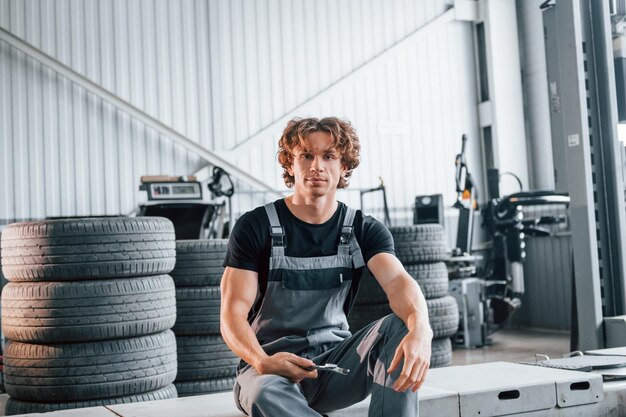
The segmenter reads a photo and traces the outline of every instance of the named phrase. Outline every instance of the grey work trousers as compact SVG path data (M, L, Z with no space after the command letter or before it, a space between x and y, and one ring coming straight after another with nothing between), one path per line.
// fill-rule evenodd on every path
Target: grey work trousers
M248 367L238 376L235 391L236 396L242 409L251 417L284 417L288 416L307 417L318 417L323 413L344 408L361 401L372 393L368 417L415 417L419 416L418 405L418 395L410 390L406 392L396 392L391 388L401 372L402 364L390 375L386 373L398 345L407 332L407 328L397 316L392 314L372 323L331 349L318 356L311 358L317 364L333 363L350 370L349 375L340 375L332 372L318 371L318 379L306 379L298 384L294 384L284 377L276 375L260 375L253 367Z

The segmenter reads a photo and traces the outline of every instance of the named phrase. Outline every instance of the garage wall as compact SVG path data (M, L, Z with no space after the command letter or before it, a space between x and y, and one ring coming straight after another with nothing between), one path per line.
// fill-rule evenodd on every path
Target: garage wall
M7 44L0 42L0 141L3 150L1 160L3 172L1 187L4 197L0 201L0 219L4 221L55 216L93 215L128 213L137 203L139 177L144 174L185 174L200 166L198 160L149 129L57 74L47 69ZM98 1L2 1L0 5L0 26L175 129L203 144L209 139L211 115L210 96L209 91L209 40L206 2Z
M468 23L454 22L433 25L411 36L384 56L369 63L260 132L228 154L240 166L251 166L253 175L264 178L277 188L284 187L276 160L276 140L291 115L306 116L336 115L351 120L359 133L362 143L362 163L353 176L350 189L339 192L339 199L359 208L359 190L379 186L381 176L385 184L392 217L395 224L412 222L412 207L416 195L443 193L446 207L451 207L455 198L454 157L460 150L462 133L467 133L470 139L468 162L474 174L480 173L480 166L472 57L471 28ZM373 214L382 216L382 193L375 193L364 196L364 208ZM248 204L241 199L242 206L235 211L243 211ZM450 216L454 216L457 211L451 210ZM481 178L477 175L481 190Z
M378 186L380 175L387 186L389 204L396 222L407 222L415 195L443 192L448 207L454 198L454 155L459 151L462 132L473 140L468 161L480 172L471 23L455 21L443 0L295 1L278 0L192 1L175 0L143 1L108 0L77 2L67 0L45 1L0 0L0 26L35 46L206 148L214 150L278 189L284 189L275 159L275 143L286 121L293 116L316 116L337 115L351 119L363 141L363 163L354 177L350 191L343 192L341 198L358 207L358 189ZM129 213L142 198L137 189L140 174L191 174L203 166L204 162L97 98L0 41L0 223L52 216L95 215ZM250 194L243 185L233 202L237 214L266 199L263 195ZM375 212L381 205L380 195L367 196L365 206Z

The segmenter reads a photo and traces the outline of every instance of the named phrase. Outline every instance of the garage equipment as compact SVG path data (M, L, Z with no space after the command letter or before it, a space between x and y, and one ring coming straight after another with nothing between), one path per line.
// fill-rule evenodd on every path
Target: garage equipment
M568 222L564 215L548 215L525 219L525 210L539 206L567 206L570 200L568 196L554 193L553 191L537 190L512 194L508 196L492 198L482 210L483 227L491 236L491 244L484 267L480 270L476 267L482 258L467 254L463 255L458 249L448 261L450 276L450 293L457 299L461 318L461 326L455 338L456 343L468 348L480 346L488 343L488 335L504 324L521 305L521 297L524 293L524 277L523 266L526 256L525 249L527 236L539 237L550 236L553 232L545 226Z
M364 205L363 202L363 196L366 194L380 191L382 194L383 201L384 219L384 223L387 227L391 227L391 223L387 201L386 195L386 191L383 179L379 176L379 184L377 187L373 188L360 190L360 205L362 210Z
M456 175L455 175L457 199L453 207L459 209L459 219L457 231L457 238L455 251L457 255L471 252L474 218L474 211L477 207L478 191L466 164L466 160L465 153L467 138L463 133L461 152L456 156L455 161Z
M486 268L485 279L489 281L486 287L486 296L491 300L490 304L494 314L493 319L496 324L503 324L507 319L521 304L520 298L524 291L524 281L523 264L526 258L525 241L526 236L542 237L551 235L551 231L543 226L551 224L565 223L568 219L564 216L550 215L526 219L524 209L544 205L560 205L569 206L570 197L550 190L535 190L515 193L501 198L497 197L492 198L482 210L483 226L492 238L492 249L489 262Z
M534 365L550 368L579 371L584 372L594 372L602 375L603 380L615 380L626 379L626 356L613 355L601 353L597 354L586 355L579 351L568 354L561 358L553 359L543 355L537 355L537 359Z
M484 280L476 276L478 263L482 260L481 256L472 255L472 240L474 224L474 213L477 208L477 202L478 192L467 165L465 153L466 149L467 137L464 133L462 137L461 152L455 156L456 203L452 206L459 210L456 245L451 256L447 261L450 280L449 287L449 293L456 299L459 309L459 328L453 339L456 344L468 348L483 346L487 341L488 330L486 317L488 306L484 297Z
M227 172L219 167L213 167L213 177L207 182L198 181L195 176L142 176L139 190L147 192L148 201L139 207L138 216L158 216L170 219L174 225L177 240L216 238L226 237L232 224L231 198L234 193L234 186ZM225 222L226 209L228 209L229 221ZM205 187L211 192L206 195L203 191Z
M525 219L525 209L549 205L568 206L570 201L569 196L549 190L524 191L501 197L499 191L499 180L502 175L495 167L488 170L488 203L481 210L484 228L491 238L490 250L483 268L478 268L481 259L472 255L471 241L473 232L473 219L476 206L476 188L469 173L465 157L465 149L467 138L463 134L461 153L455 158L457 200L454 206L460 210L457 234L457 244L448 263L451 281L450 286L451 293L457 299L461 317L461 326L455 338L456 342L466 347L474 347L486 344L488 334L496 330L521 306L521 297L524 292L524 280L523 265L525 258L526 236L538 237L551 235L552 231L544 226L548 225L568 222L566 216L554 214Z
M605 383L605 392L610 393L606 388L615 386L623 392L626 388L626 367L622 366L623 367L604 367L604 369L594 369L590 372L601 374ZM616 348L611 348L585 351L586 358L590 358L592 356L608 356L612 358L618 357L626 361L626 347L618 347Z
M444 226L443 203L443 196L439 193L434 195L420 195L416 196L414 206L414 211L413 224L436 223Z
M449 294L455 298L459 307L459 330L455 335L453 339L456 344L468 348L480 347L486 344L489 330L486 315L489 307L484 296L484 280L470 277L471 278L454 279L450 280L449 287Z

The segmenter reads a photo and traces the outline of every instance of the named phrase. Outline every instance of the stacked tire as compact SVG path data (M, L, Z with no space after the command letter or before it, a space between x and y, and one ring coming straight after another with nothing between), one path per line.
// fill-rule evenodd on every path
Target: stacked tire
M55 220L11 224L3 231L1 240L3 273L9 282L2 291L2 328L6 341L4 349L5 388L10 397L5 408L8 415L171 398L178 396L173 383L177 370L175 337L171 329L176 319L176 304L174 282L168 274L175 265L175 246L174 227L168 219L153 217L139 218L110 217Z
M227 240L216 239L214 240L182 240L176 242L177 263L172 275L175 283L178 312L176 323L173 329L176 336L178 348L178 375L174 383L180 397L231 390L235 380L236 369L239 359L224 342L220 334L220 283L224 269L223 264L227 248Z
M0 393L5 393L4 384L4 374L2 360L2 355L4 344L4 336L0 331ZM2 272L1 264L0 267L0 293L3 287L8 283ZM0 248L0 261L2 255L1 246ZM0 243L2 234L0 232ZM0 303L0 309L1 307L1 301ZM1 325L1 319L0 322Z
M459 320L458 307L454 298L448 295L448 272L444 262L449 252L445 232L442 226L436 223L389 228L394 238L396 254L408 273L416 280L425 296L428 308L430 324L434 334L432 345L431 368L449 365L452 359L452 347L450 338L457 332ZM392 312L386 295L367 267L363 273L357 298L349 317L350 328L354 332Z

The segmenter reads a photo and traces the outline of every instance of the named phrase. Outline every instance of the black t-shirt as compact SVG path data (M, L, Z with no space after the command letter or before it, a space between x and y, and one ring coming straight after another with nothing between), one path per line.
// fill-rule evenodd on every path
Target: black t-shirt
M229 240L224 266L254 271L259 274L259 289L261 296L265 292L269 267L269 259L271 250L270 225L265 209L261 206L243 215L235 224ZM340 232L347 208L345 204L339 202L337 210L329 220L322 224L309 224L295 217L288 208L283 198L274 202L281 225L284 229L285 255L293 257L308 257L336 255L340 238ZM370 216L364 216L359 209L355 216L353 232L361 249L366 264L374 255L382 252L395 254L393 240L390 232L382 223ZM354 275L353 290L357 289L361 271L357 271ZM261 303L258 299L256 308Z

